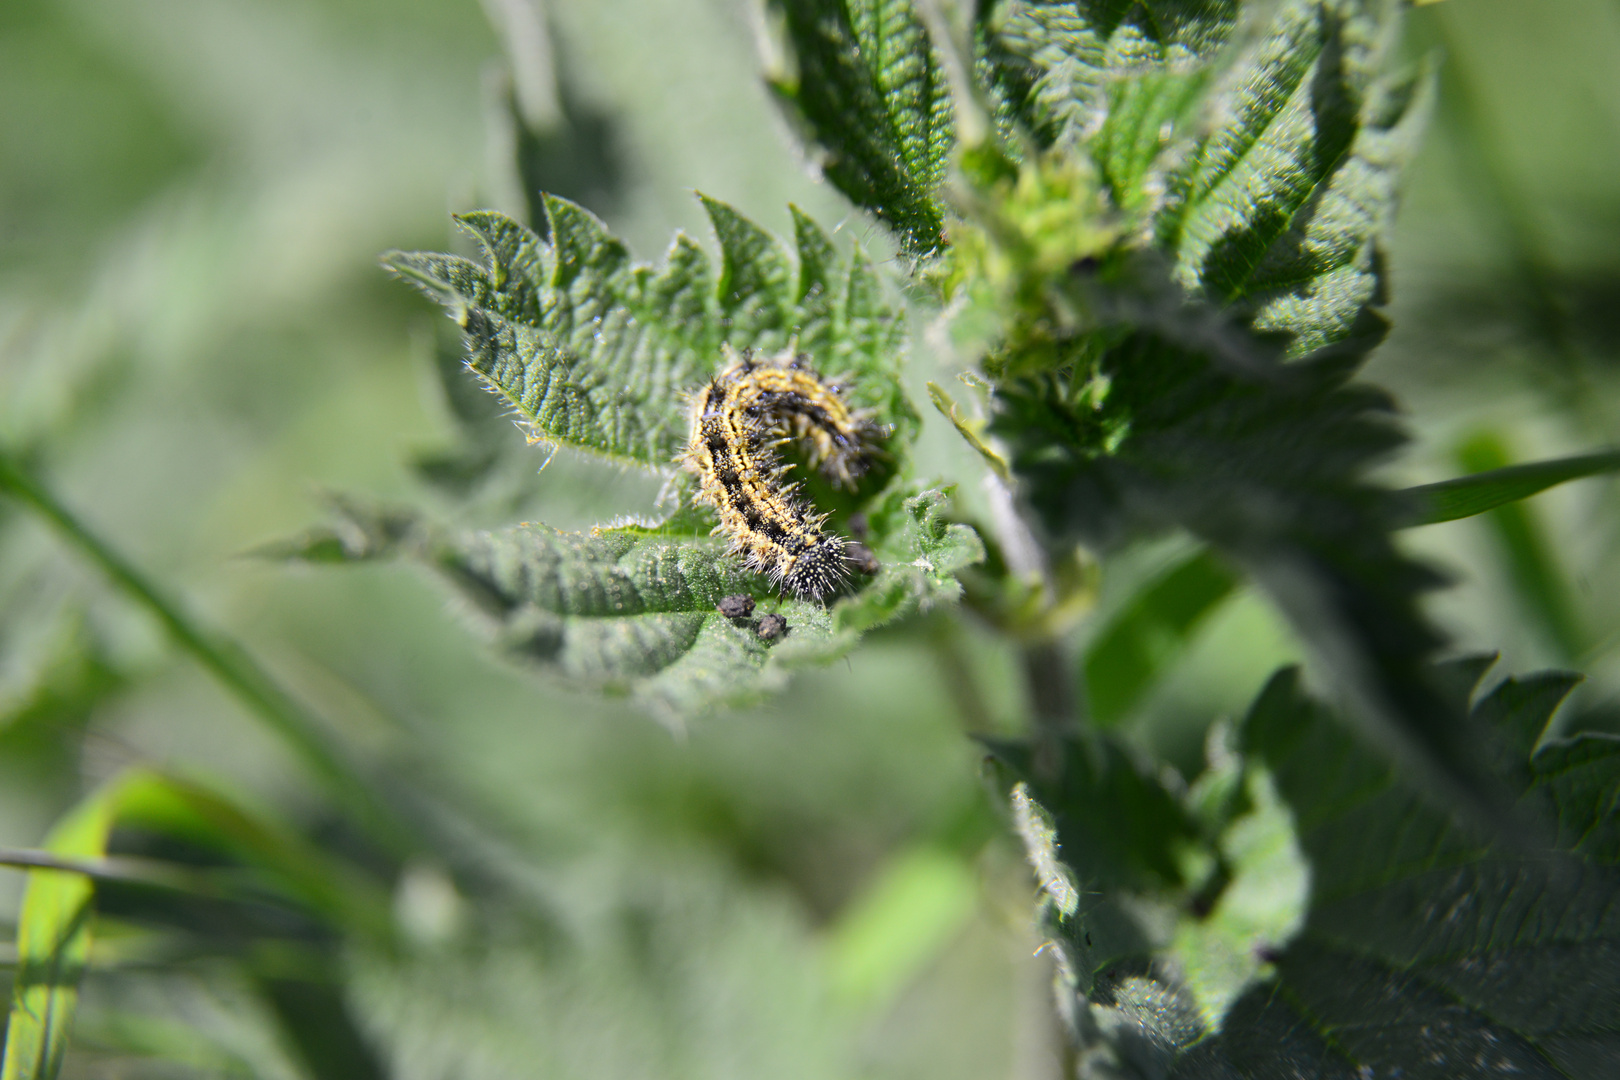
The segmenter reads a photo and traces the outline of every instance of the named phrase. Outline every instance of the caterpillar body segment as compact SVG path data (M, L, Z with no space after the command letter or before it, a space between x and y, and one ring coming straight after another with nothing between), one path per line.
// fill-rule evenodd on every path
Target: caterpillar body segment
M777 587L802 599L820 599L838 590L849 573L845 539L825 529L825 519L786 477L792 466L784 465L776 449L789 440L802 446L810 464L836 485L851 489L869 466L877 430L865 416L849 408L839 385L823 379L808 366L808 357L790 354L762 360L745 351L693 396L689 442L682 463L700 477L697 501L714 507L721 520L715 531L730 538L732 553L742 557L751 569L768 575Z

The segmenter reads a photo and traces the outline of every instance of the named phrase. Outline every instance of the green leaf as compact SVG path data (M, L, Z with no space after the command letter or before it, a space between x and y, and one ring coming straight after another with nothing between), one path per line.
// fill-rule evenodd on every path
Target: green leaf
M1026 502L1049 537L1076 540L1104 551L1132 538L1180 527L1209 543L1266 590L1358 706L1354 714L1371 737L1428 781L1434 793L1488 816L1500 814L1501 797L1476 754L1477 741L1466 718L1438 697L1427 666L1444 639L1426 622L1417 602L1439 579L1397 551L1389 535L1395 519L1392 497L1361 479L1368 469L1402 441L1382 393L1343 382L1359 352L1337 350L1285 365L1267 357L1262 344L1212 320L1204 347L1195 349L1181 330L1138 329L1099 357L1093 382L1105 388L1090 400L1037 379L1002 386L991 428L1003 441Z
M1239 580L1209 552L1201 552L1182 562L1145 587L1097 633L1083 660L1085 683L1092 722L1104 726L1114 724L1128 714L1186 648L1202 624L1236 588Z
M1620 471L1620 451L1610 451L1526 464L1492 468L1450 480L1406 489L1399 493L1411 506L1401 524L1410 527L1448 522L1482 514L1527 498L1554 486L1573 480Z
M1202 102L1207 80L1202 71L1186 72L1172 69L1113 81L1109 86L1106 119L1088 147L1115 202L1131 219L1147 219L1163 202L1165 191L1165 165L1186 151L1187 130L1198 105Z
M943 516L951 488L942 487L911 494L905 490L892 491L872 509L868 518L875 551L882 566L877 576L855 595L840 602L835 609L838 627L853 631L864 631L913 613L958 600L962 591L955 574L984 560L986 553L981 539L970 526L950 522Z
M848 382L853 403L892 429L890 452L906 446L919 422L898 386L898 364L904 332L902 316L889 304L869 260L857 249L848 259L837 257L830 241L810 219L795 210L797 271L778 241L723 203L702 199L720 243L721 265L717 274L704 250L684 235L677 235L660 269L633 262L628 251L595 217L569 201L547 196L549 240L493 210L456 218L485 248L487 266L449 255L393 252L384 256L385 265L444 305L466 334L469 367L506 400L534 440L566 445L624 463L664 470L671 467L688 439L688 397L721 367L723 345L775 352L790 347L809 354L822 374Z
M1195 781L1188 796L1195 802L1215 796L1220 819L1205 825L1216 839L1218 862L1177 922L1169 952L1195 999L1207 1029L1218 1030L1235 1000L1270 973L1269 958L1296 934L1303 921L1308 899L1310 869L1300 850L1291 817L1264 767L1233 754L1227 763L1214 756L1210 768Z
M1292 0L1209 103L1219 123L1185 170L1157 241L1179 260L1168 270L1154 253L1115 243L1054 267L1030 262L1027 238L1010 237L992 205L975 242L1000 250L980 263L1025 262L1004 274L1002 338L984 366L998 377L989 431L1001 438L1024 500L1053 549L1075 541L1103 551L1152 533L1185 528L1261 583L1349 696L1367 733L1425 779L1433 792L1488 818L1502 814L1502 798L1475 751L1477 743L1467 718L1440 699L1427 671L1444 638L1424 619L1417 598L1439 583L1437 576L1398 553L1388 534L1398 521L1395 498L1365 482L1365 474L1402 441L1387 395L1347 381L1382 336L1379 245L1393 209L1394 181L1419 113L1415 83L1378 84L1386 47L1399 22L1396 4ZM1016 191L1036 197L1066 165L1044 159L1023 164ZM1065 209L1035 206L1020 209L1034 223ZM992 185L986 201L1008 196Z
M1566 741L1551 735L1555 710L1579 678L1555 672L1506 681L1478 697L1471 714L1487 738L1493 768L1526 819L1550 822L1548 851L1538 852L1450 817L1351 737L1338 715L1304 695L1295 669L1275 676L1242 724L1237 747L1212 738L1211 769L1195 782L1185 804L1200 808L1196 827L1176 799L1099 740L1070 742L1056 760L993 748L1009 768L1010 810L1042 890L1042 922L1058 960L1060 999L1082 1075L1160 1075L1183 1078L1445 1076L1508 1072L1542 1076L1606 1076L1620 1056L1620 968L1605 961L1620 947L1620 834L1612 810L1620 794L1620 737L1587 733ZM1434 674L1449 700L1466 700L1491 661L1471 659L1446 665ZM1144 873L1144 851L1178 871Z
M1205 1033L1195 1000L1167 971L1152 964L1152 922L1163 922L1119 890L1118 872L1130 862L1106 853L1123 842L1108 839L1105 821L1096 816L1105 792L1126 796L1127 802L1113 813L1126 822L1145 806L1174 807L1168 795L1140 779L1123 783L1103 783L1082 798L1089 839L1104 841L1088 845L1063 829L1064 822L1076 822L1076 815L1054 815L1033 796L1029 782L1014 782L1008 795L1013 822L1042 891L1038 920L1056 959L1060 1015L1079 1054L1076 1076L1119 1075L1130 1064L1153 1075ZM1112 761L1117 751L1096 746L1082 749L1101 750L1102 774L1093 773L1094 780L1129 778L1133 770L1119 770ZM1154 849L1168 851L1165 841L1188 825L1184 820L1152 838ZM1175 820L1160 812L1161 826Z
M1042 742L984 739L999 768L1015 826L1043 892L1038 921L1057 962L1060 1009L1078 1045L1089 1054L1108 1055L1120 1027L1131 1029L1135 1056L1157 1059L1173 1054L1202 1035L1203 1025L1191 995L1153 962L1155 952L1166 945L1166 914L1146 896L1180 891L1187 883L1184 851L1200 843L1199 827L1177 798L1139 761L1110 737L1090 732ZM1105 1067L1093 1060L1081 1072Z
M1016 743L990 743L1004 771L1012 819L1041 888L1040 924L1057 961L1059 1009L1079 1060L1078 1076L1163 1075L1208 1032L1219 1030L1227 1006L1262 974L1264 950L1279 946L1298 928L1304 909L1307 869L1294 842L1290 821L1262 771L1246 763L1219 737L1212 737L1211 765L1182 799L1105 735L1067 740L1057 752Z
M931 381L926 384L930 400L937 410L949 420L955 429L979 454L989 468L1004 482L1011 479L1006 463L997 451L983 439L984 422L970 420L944 389Z
M59 871L39 870L30 873L19 919L17 935L17 963L11 1012L7 1025L3 1080L50 1080L58 1074L69 1039L81 981L90 953L93 885L86 876ZM58 825L46 839L45 849L63 855L102 855L112 822L108 807L94 802Z
M643 526L602 527L580 535L529 523L494 531L447 530L426 523L407 513L374 510L346 500L333 504L337 522L270 550L274 555L317 561L358 561L404 555L428 566L453 585L504 653L578 684L631 696L641 706L672 720L722 705L752 701L784 685L790 668L843 656L865 630L915 611L955 600L961 591L952 574L984 556L974 531L939 517L946 493L934 490L912 495L896 490L870 510L871 543L882 566L877 575L835 606L774 597L768 578L750 571L715 539ZM753 616L729 619L716 610L723 596L747 594L760 605ZM760 618L769 612L786 617L786 637L770 642L759 637Z
M146 771L130 772L106 786L80 804L49 833L44 850L66 858L97 858L103 855L114 826L134 826L215 849L255 868L275 891L337 925L378 936L390 925L386 898L280 828L249 815L226 798L196 785ZM17 930L17 969L6 1039L3 1080L50 1080L58 1074L68 1042L81 981L89 961L92 937L94 886L86 874L54 869L30 870Z
M1014 124L1031 134L1040 148L1079 142L1094 160L1116 205L1134 218L1143 220L1164 196L1166 167L1186 152L1191 119L1208 80L1208 64L1234 28L1238 11L1237 0L1210 0L1169 5L1124 4L1101 0L1062 4L1015 2L996 4L988 24L981 29L977 70L990 95L1007 145L1018 145Z
M1564 741L1547 735L1551 716L1577 678L1557 672L1506 681L1481 698L1472 711L1495 734L1503 780L1514 788L1522 811L1556 823L1553 848L1539 857L1455 824L1400 781L1394 772L1348 738L1329 710L1303 695L1295 672L1284 672L1261 694L1244 726L1246 750L1268 763L1297 823L1300 842L1312 865L1311 901L1302 933L1275 959L1276 975L1241 998L1226 1018L1222 1033L1190 1054L1175 1076L1283 1076L1307 1064L1311 1075L1481 1075L1486 1072L1546 1076L1605 1076L1620 1059L1620 967L1608 961L1620 948L1620 916L1612 900L1620 889L1620 831L1614 827L1613 804L1620 795L1620 738L1589 733Z
M1171 198L1158 223L1159 245L1176 255L1176 278L1190 291L1251 313L1255 329L1285 336L1291 355L1300 356L1356 333L1369 307L1383 303L1384 247L1393 218L1400 170L1413 152L1427 110L1430 80L1386 75L1400 22L1397 0L1287 0L1262 39L1253 46L1206 107L1224 120L1206 136L1171 182Z
M1178 844L1197 842L1200 832L1182 804L1145 763L1112 737L1090 732L1062 739L1049 745L1023 740L988 738L982 740L993 756L1052 815L1064 861L1079 874L1082 888L1105 892L1165 890L1187 885L1177 851Z
M455 535L434 543L423 555L470 600L505 652L585 685L631 693L644 705L682 715L712 704L753 699L783 684L782 663L771 663L775 649L757 635L757 619L733 622L715 610L722 597L742 593L766 600L769 584L713 544L601 532L596 535L565 534L540 526L521 526L494 532ZM778 644L790 652L830 642L833 629L828 611L816 604L787 600L777 610L788 618L789 635Z
M1493 509L1486 522L1498 539L1512 584L1525 613L1535 620L1562 657L1568 660L1584 652L1585 641L1569 590L1548 539L1529 506L1510 501ZM1456 452L1459 465L1478 474L1498 474L1509 467L1507 449L1495 435L1483 433L1464 442ZM1609 463L1610 469L1620 467L1620 459Z
M936 251L944 241L944 211L938 196L954 137L953 105L944 66L910 0L771 0L783 22L794 70L770 72L770 84L787 112L821 153L820 170L849 199L884 222L910 254L923 255Z

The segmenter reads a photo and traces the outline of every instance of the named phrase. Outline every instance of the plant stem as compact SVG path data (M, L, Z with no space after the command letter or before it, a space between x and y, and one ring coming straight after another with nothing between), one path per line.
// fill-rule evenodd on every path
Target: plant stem
M970 735L989 734L994 728L992 713L975 678L972 660L961 639L963 631L960 623L954 619L940 618L935 620L928 637L939 676L959 712L965 731Z
M66 856L38 849L0 848L0 866L24 870L48 869L82 874L95 880L148 886L217 898L227 895L219 886L217 876L208 873L149 859L117 856L105 857L84 857Z
M1078 698L1069 658L1058 640L1046 639L1028 644L1021 651L1021 658L1028 693L1034 743L1033 767L1037 777L1044 782L1056 781L1064 768L1064 742L1078 728Z
M0 493L8 494L34 511L129 596L162 624L175 642L207 670L251 712L270 725L326 785L335 801L355 817L368 835L400 854L415 847L399 819L384 805L358 767L329 739L320 720L286 691L242 646L225 634L202 625L156 587L136 567L93 533L8 451L0 447Z

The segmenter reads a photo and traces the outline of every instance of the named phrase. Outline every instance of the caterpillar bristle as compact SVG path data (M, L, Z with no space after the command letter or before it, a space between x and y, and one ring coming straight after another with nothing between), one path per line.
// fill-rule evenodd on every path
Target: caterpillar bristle
M767 575L775 586L803 599L820 600L840 589L850 572L845 539L826 531L827 515L816 510L803 496L803 483L786 480L794 466L781 460L776 451L786 442L798 442L809 464L836 486L853 489L878 451L879 428L866 413L849 409L840 386L820 378L811 368L808 354L790 352L761 359L752 349L731 355L731 362L692 398L690 438L682 461L700 477L697 500L716 509L721 520L715 531L731 538L729 550L753 570Z

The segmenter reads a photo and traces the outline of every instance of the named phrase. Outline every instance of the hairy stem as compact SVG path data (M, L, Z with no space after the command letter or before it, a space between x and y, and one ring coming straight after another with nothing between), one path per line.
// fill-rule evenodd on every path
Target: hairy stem
M952 701L957 707L965 730L971 735L990 733L994 726L993 716L975 677L969 651L962 639L962 626L952 618L937 618L929 636L932 654L940 677Z
M1072 663L1059 641L1048 639L1027 644L1021 651L1021 660L1027 689L1035 749L1034 770L1042 781L1055 781L1063 770L1063 747L1065 739L1074 733L1078 725L1078 696L1072 672Z

